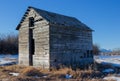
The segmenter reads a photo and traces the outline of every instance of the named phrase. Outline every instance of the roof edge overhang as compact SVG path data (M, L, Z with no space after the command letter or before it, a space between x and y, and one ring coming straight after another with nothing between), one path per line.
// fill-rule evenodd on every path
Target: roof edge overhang
M30 6L29 6L26 11L21 20L20 19L20 23L17 25L16 30L19 30L20 26L21 26L21 24L24 20L31 8L34 8Z
M85 31L89 31L94 32L94 30L93 30L89 27L86 29L81 28L77 26L68 26L64 25L60 24L62 25L55 23L50 23L48 24L52 26L56 26L59 27L57 26L62 27L75 27L81 30ZM88 28L89 28L89 29L88 30Z
M24 20L29 12L31 8L35 10L36 10L36 8L29 6L26 11L25 13L20 21L21 22L17 25L16 30L20 30L19 29L21 26L21 24ZM89 31L93 32L95 30L93 30L89 27L85 25L86 28L84 29L80 29L82 30ZM55 23L51 23L49 22L50 25L55 25L60 26L60 25L60 24ZM81 28L78 26L72 26L74 27ZM65 25L61 25L62 27L63 26ZM70 26L65 26L67 27L68 27Z

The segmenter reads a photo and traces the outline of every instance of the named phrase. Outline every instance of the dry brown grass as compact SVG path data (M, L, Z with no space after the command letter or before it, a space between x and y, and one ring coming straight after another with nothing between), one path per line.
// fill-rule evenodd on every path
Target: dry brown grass
M50 71L54 74L65 74L69 72L70 73L72 73L74 71L70 68L61 68L63 69L55 70Z
M11 66L4 66L4 71L13 72L21 72L23 68L24 70L25 66L13 65Z
M32 67L28 67L24 68L21 72L22 75L29 76L42 76L43 75L40 71L39 69Z
M62 68L58 70L54 69L51 70L53 71L44 70L40 68L29 67L15 65L11 66L0 67L0 81L3 81L3 79L8 79L8 81L106 81L102 79L102 74L100 72L91 70L92 69L86 70L81 70L77 69L76 71L71 69L72 68ZM11 76L11 75L8 74L11 72L16 72L20 73L20 75L16 77ZM72 79L65 79L65 75L68 73L71 74L73 76ZM38 76L38 78L33 78L34 76ZM46 75L47 77L45 78L42 76Z

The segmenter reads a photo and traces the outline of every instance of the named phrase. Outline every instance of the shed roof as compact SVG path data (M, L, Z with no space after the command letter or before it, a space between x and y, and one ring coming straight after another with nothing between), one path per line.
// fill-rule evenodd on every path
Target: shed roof
M68 26L78 27L82 29L92 31L92 29L88 27L88 26L84 24L74 17L71 17L59 14L47 11L43 10L33 7L28 7L27 11L26 12L18 25L16 29L18 30L20 26L20 25L24 20L26 16L27 13L28 15L28 11L29 12L31 8L35 10L38 14L48 21L50 24L54 24Z

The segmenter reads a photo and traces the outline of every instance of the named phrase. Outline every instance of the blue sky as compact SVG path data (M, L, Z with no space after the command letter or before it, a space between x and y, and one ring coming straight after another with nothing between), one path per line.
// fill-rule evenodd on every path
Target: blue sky
M112 49L116 48L120 48L120 0L0 0L0 33L6 33L13 32L18 33L15 29L16 27L23 15L28 6L31 6L46 10L66 15L75 17L96 31L94 32L93 33L93 43L95 43L99 44L101 48Z

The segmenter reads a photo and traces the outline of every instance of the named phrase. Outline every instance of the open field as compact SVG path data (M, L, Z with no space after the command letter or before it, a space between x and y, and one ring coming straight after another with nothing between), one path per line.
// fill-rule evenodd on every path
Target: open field
M105 73L114 73L110 76L104 77L104 79L108 79L106 80L112 79L116 81L120 81L120 56L118 55L108 56L110 55L103 56L105 55L98 55L100 56L95 56L95 61L99 64L101 65L102 69L101 71Z
M115 59L115 56L109 57L111 56L100 56L96 58L95 59L96 62L98 62L98 66L97 64L98 70L92 69L90 68L86 70L82 70L78 69L77 70L73 70L70 68L62 67L62 68L58 70L54 68L51 69L51 71L45 70L40 69L42 68L34 68L30 66L29 67L25 66L23 66L15 65L19 62L17 61L18 59L18 55L1 55L0 58L0 81L120 81L119 77L120 79L119 70L116 74L115 68L111 67L112 66L112 62L118 64L119 64L119 60L118 55ZM109 66L107 65L103 65L105 64L110 64L110 67L103 67L105 66ZM100 67L100 71L99 69Z
M79 70L79 69L75 71L69 68L63 68L58 70L54 69L50 70L52 71L44 70L43 70L39 68L27 67L23 66L14 65L10 66L1 66L0 69L0 81L108 81L106 80L101 79L103 78L103 77L102 73L98 71L88 70ZM67 75L65 74L68 74L72 76L71 78L67 78ZM112 79L111 81L113 81Z

